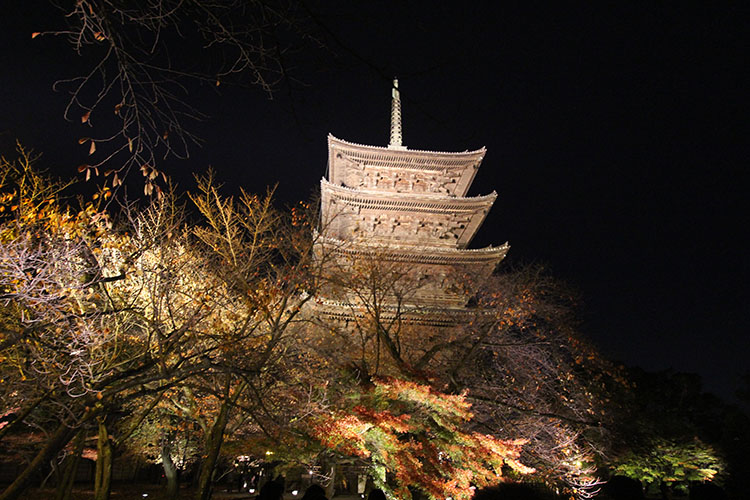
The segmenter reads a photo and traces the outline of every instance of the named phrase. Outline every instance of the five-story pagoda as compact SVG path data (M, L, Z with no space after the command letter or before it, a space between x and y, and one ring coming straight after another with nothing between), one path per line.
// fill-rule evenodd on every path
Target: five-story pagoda
M452 324L466 309L470 294L465 285L467 276L488 276L507 253L508 245L478 249L467 248L497 197L495 192L483 196L467 197L467 193L485 154L485 149L457 153L411 150L402 145L401 108L398 81L393 80L390 143L387 147L368 146L347 142L328 135L328 179L321 179L321 233L317 242L317 255L328 260L325 273L355 280L361 273L360 264L366 261L371 266L399 268L400 288L379 282L380 292L368 290L366 296L376 301L375 293L381 293L379 313L416 323L439 325ZM365 314L372 306L362 293L349 286L337 287L330 284L322 288L316 299L316 309L320 314L346 321Z

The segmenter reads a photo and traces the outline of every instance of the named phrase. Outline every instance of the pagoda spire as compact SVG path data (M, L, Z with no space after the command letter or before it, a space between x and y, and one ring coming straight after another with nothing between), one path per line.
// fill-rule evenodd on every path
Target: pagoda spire
M402 145L402 134L401 111L400 93L398 87L398 79L394 77L392 91L391 121L390 130L390 142L388 146L389 149L405 150L407 148Z

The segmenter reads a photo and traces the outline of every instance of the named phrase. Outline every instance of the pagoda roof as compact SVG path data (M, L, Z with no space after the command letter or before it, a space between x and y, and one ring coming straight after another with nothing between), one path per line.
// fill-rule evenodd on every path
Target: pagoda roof
M483 195L471 197L452 197L440 194L422 193L392 193L375 190L355 189L336 185L322 178L320 187L335 197L348 203L362 207L373 208L386 211L391 210L398 210L414 212L429 212L433 213L446 212L469 212L489 210L492 206L497 197L496 191Z
M333 252L348 255L361 255L376 256L380 259L386 261L425 264L462 265L491 265L493 269L506 255L510 248L508 243L495 247L491 246L479 249L463 249L451 248L392 244L382 245L363 242L350 242L335 238L327 237L319 237L318 243L329 247Z
M497 192L475 197L453 197L437 194L395 193L370 190L358 190L332 184L325 179L321 179L321 205L323 209L323 222L328 231L328 236L348 239L359 223L363 223L366 218L392 218L396 227L401 224L401 219L420 222L433 226L436 231L430 236L419 235L415 232L402 235L404 241L421 246L451 246L455 248L466 248L483 222L497 196ZM372 238L379 243L399 243L397 239L381 234L380 236L359 231L359 238ZM453 236L445 235L451 229Z
M380 318L384 320L398 319L406 323L420 325L440 327L447 327L465 324L470 320L478 315L486 316L491 312L463 307L449 307L441 306L437 307L408 305L404 304L396 305L383 304L380 313ZM368 317L371 313L362 305L320 297L316 297L311 304L318 314L343 321L351 321Z
M432 173L438 176L450 176L456 178L456 182L448 187L452 195L465 196L486 153L485 147L473 151L455 152L441 152L421 150L402 149L356 144L339 139L330 134L328 138L329 154L328 164L330 181L335 184L346 184L350 176L349 170L361 170L367 167L379 169L398 169L404 171L412 171Z

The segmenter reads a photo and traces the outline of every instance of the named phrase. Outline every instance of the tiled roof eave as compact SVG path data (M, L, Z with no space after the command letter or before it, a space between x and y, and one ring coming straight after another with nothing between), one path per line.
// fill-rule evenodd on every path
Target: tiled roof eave
M488 194L471 197L448 196L443 194L392 193L357 189L335 185L323 178L321 178L321 187L346 202L358 205L401 208L419 208L451 211L473 209L478 210L490 208L498 196L495 190Z
M402 155L405 154L419 154L439 156L476 156L483 157L486 152L486 148L482 147L476 150L468 150L461 152L443 152L427 150L406 149L404 150L390 148L383 146L378 146L366 145L347 141L337 138L329 133L328 138L329 145L333 143L337 143L346 146L367 150L379 151L385 153L390 153Z
M498 262L504 258L510 248L507 242L499 246L492 246L479 249L461 249L446 247L439 247L404 245L369 245L365 243L349 243L335 238L325 237L319 237L318 244L330 246L336 253L352 255L364 254L369 255L380 255L383 259L407 262L443 264L477 264Z

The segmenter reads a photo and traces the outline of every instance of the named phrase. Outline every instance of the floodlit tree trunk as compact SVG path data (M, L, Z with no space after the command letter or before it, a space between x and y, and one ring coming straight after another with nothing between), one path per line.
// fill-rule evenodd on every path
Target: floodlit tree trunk
M34 478L35 474L41 466L56 456L59 452L70 440L75 432L75 429L68 427L65 423L61 423L34 458L15 480L0 495L0 500L17 500Z
M229 412L229 402L225 401L222 405L218 416L211 429L207 441L206 439L207 455L201 465L198 488L197 500L210 500L212 491L212 482L214 470L216 465L223 440L223 434L228 420Z
M112 444L109 438L107 427L103 418L98 421L97 457L95 475L94 500L108 500L111 488L112 466L112 454L113 456Z
M171 443L166 439L161 448L161 454L162 464L166 480L167 480L167 489L166 498L170 500L176 499L177 497L179 486L177 473L177 469L171 457Z
M335 486L337 470L337 466L336 462L331 462L329 471L330 481L325 490L327 498L333 498L335 491Z
M71 500L72 489L74 484L82 452L85 442L85 431L82 430L76 435L73 446L73 451L65 460L62 471L61 477L56 489L55 500Z
M229 419L229 415L232 407L237 401L247 386L247 382L242 382L231 396L227 394L222 404L218 415L209 433L206 443L206 447L207 455L201 466L198 488L196 500L210 500L212 492L212 479L223 441L223 434Z

